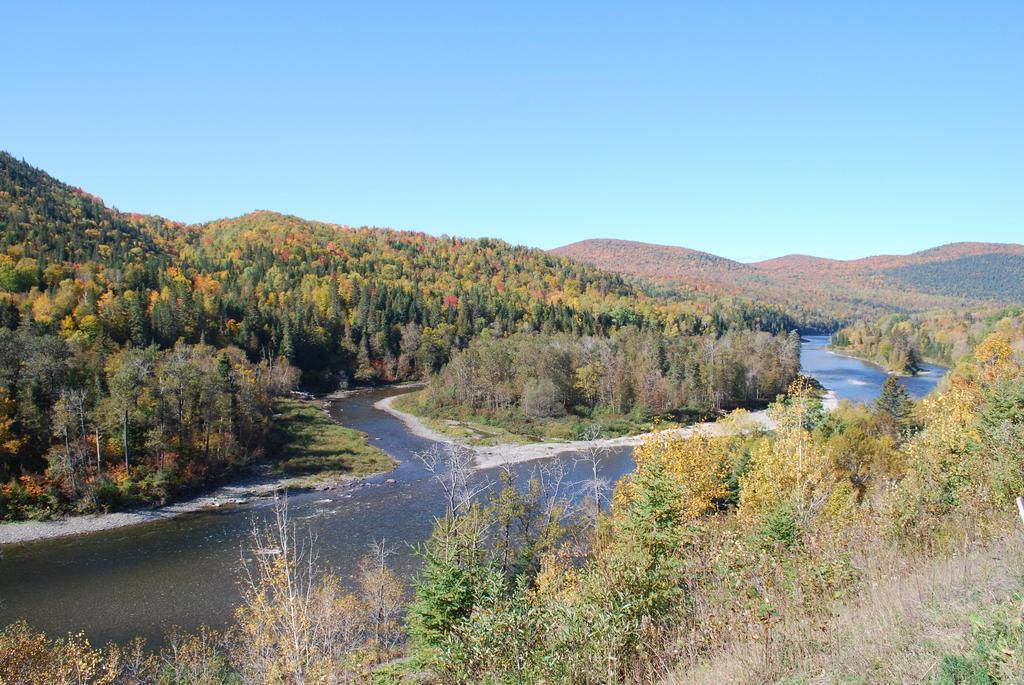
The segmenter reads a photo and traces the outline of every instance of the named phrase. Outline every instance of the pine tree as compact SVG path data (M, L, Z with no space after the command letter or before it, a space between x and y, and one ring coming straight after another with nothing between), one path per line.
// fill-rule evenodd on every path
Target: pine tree
M883 385L881 393L875 404L876 416L897 434L904 434L912 428L914 406L913 402L905 388L896 376L890 376Z
M480 511L474 511L468 516L458 517L448 516L437 521L431 538L418 552L423 561L423 569L414 581L415 597L408 609L408 628L414 651L428 657L431 651L441 646L449 633L462 621L468 618L476 606L494 601L505 592L503 575L486 553L480 529L477 525Z

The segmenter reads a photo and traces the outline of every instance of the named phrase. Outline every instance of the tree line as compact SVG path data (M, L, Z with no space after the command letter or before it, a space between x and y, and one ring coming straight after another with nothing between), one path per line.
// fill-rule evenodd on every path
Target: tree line
M649 416L684 411L698 415L743 406L763 405L782 393L799 371L800 340L795 332L783 335L749 331L730 331L720 336L708 335L670 336L630 327L621 329L606 337L575 337L562 334L523 334L505 338L479 337L452 359L450 363L430 380L428 404L440 409L451 408L495 414L518 412L541 419L574 414L580 416L638 414Z
M982 340L996 329L1012 329L1021 323L1022 311L1018 306L976 311L936 311L914 315L895 314L873 320L857 321L841 328L833 334L832 345L846 353L876 362L893 371L904 373L917 373L923 360L949 367L958 360L971 353Z
M151 502L164 502L185 489L216 480L234 468L261 457L275 398L294 386L297 372L283 359L268 359L253 364L241 350L183 343L164 350L154 347L89 347L51 335L38 335L24 329L0 329L0 484L0 518L44 517L62 511L84 511Z

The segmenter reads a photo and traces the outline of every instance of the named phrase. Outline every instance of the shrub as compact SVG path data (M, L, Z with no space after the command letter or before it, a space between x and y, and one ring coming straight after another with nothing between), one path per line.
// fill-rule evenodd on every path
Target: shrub
M770 510L766 513L756 534L759 546L766 551L770 551L781 548L788 550L796 547L802 542L803 530L797 510L793 503L787 502Z
M101 477L93 491L93 499L96 507L105 511L118 508L121 504L122 491L116 482L108 476L105 475Z
M20 479L12 480L7 486L0 486L0 519L20 520L49 518L55 513L61 510L63 504L59 488L55 484L45 487L34 479L24 476Z
M504 592L504 583L483 547L483 541L476 533L473 525L464 525L464 520L449 517L438 521L431 539L418 551L423 561L423 568L414 583L416 597L409 607L409 632L415 652L423 662L432 661L435 651L443 646L449 635L461 621L467 619L478 605L497 602ZM479 512L473 511L467 516L476 516Z

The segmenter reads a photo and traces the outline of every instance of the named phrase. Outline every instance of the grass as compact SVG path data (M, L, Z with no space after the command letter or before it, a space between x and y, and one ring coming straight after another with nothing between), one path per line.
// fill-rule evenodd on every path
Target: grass
M430 405L427 390L420 390L395 398L392 407L417 416L431 429L471 445L484 446L538 442L556 442L582 439L588 437L587 433L596 428L602 438L641 434L659 428L674 427L680 418L698 420L696 415L688 417L653 417L630 415L596 415L588 417L571 414L562 417L536 418L515 410L495 414L462 412L452 408L438 408Z
M382 450L369 444L364 433L340 425L331 419L316 402L291 398L279 399L269 439L270 452L275 469L283 473L299 477L308 485L320 480L336 479L340 476L358 477L390 470L395 461Z
M934 685L978 684L1024 682L1024 594L1017 593L1011 600L972 617L972 638L967 650L956 654L947 654L942 657L939 674L934 680Z
M865 685L879 683L929 683L939 685L1024 682L1024 562L1024 535L1018 526L999 542L954 558L921 561L898 574L869 581L857 600L836 607L832 621L783 626L775 632L766 655L763 643L754 638L736 640L697 664L678 668L662 685L718 683L785 683L789 685L836 683Z

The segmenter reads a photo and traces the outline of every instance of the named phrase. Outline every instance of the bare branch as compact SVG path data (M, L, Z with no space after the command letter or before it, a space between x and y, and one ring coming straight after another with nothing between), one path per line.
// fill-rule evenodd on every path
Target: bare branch
M478 495L490 488L491 484L489 480L476 477L475 461L473 453L461 445L451 444L444 445L436 444L427 450L415 453L415 456L442 487L446 500L446 515L452 516L468 507Z

